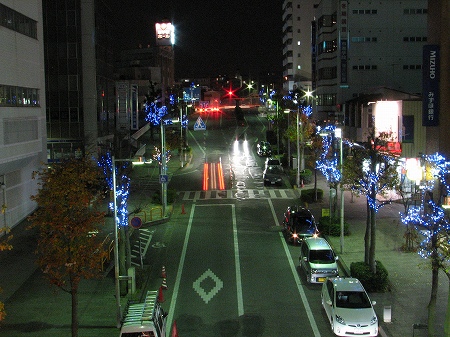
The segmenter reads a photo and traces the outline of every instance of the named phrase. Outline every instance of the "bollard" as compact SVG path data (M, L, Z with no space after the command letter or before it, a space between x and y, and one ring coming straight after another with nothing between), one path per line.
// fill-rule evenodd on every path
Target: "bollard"
M384 307L383 316L384 322L391 322L391 306L386 306Z

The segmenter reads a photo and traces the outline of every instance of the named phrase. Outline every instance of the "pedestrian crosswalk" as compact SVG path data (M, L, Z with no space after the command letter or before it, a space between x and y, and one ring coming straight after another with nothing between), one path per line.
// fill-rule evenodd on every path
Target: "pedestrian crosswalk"
M289 189L236 189L232 190L219 190L197 191L183 191L179 192L180 199L184 201L189 200L199 200L222 199L240 199L238 200L247 199L292 199L298 197L294 191L295 190Z

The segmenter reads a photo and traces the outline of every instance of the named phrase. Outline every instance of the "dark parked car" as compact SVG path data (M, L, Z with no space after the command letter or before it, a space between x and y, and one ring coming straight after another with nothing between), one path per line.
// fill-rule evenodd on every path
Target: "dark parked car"
M281 166L269 166L264 170L263 175L264 184L267 185L277 185L281 186L282 185L284 172Z
M267 168L273 166L277 166L281 167L281 163L279 159L270 157L268 158L266 158L265 164L265 168Z
M271 146L269 142L265 141L260 141L257 145L257 154L260 156L271 156L272 154Z
M300 243L305 237L309 237L316 236L319 234L315 220L310 210L300 206L291 206L287 208L284 214L283 225L284 226L283 230L285 235L288 242L296 243Z

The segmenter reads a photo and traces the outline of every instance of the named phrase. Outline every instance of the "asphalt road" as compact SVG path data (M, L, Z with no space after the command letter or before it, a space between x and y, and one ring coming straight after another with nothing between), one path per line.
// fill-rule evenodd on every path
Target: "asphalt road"
M204 151L206 160L221 160L226 173L227 185L237 190L236 194L225 198L188 199L183 202L187 214L179 219L176 225L169 225L157 230L164 233L154 233L164 242L165 252L158 248L158 258L176 278L169 279L170 296L167 300L170 307L168 327L176 321L179 335L184 337L231 336L333 336L320 305L320 285L306 285L304 274L298 271L299 247L287 244L280 230L281 218L286 207L292 204L292 194L286 193L286 184L280 188L263 186L262 175L264 159L256 155L255 144L264 137L265 128L263 120L253 115L246 117L247 122L244 127L233 124L231 119L225 118L201 117L212 130L191 132L199 151ZM186 174L172 177L171 184L183 194L183 189L199 190L201 183L201 164L198 169L191 172L187 180ZM280 194L280 198L270 198L276 189ZM250 195L247 190L257 190Z

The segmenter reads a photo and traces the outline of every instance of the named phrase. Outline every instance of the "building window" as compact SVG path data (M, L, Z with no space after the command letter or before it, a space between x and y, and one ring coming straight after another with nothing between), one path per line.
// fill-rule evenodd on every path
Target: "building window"
M78 76L76 75L68 75L68 90L71 91L78 91Z
M34 20L0 3L0 25L17 32L35 39L37 39L37 22Z
M402 117L403 131L403 137L402 142L407 143L413 143L414 141L414 116L410 115L412 116L404 116Z
M16 106L33 107L40 106L39 97L39 90L35 88L30 88L13 86L3 85L0 84L0 106Z

